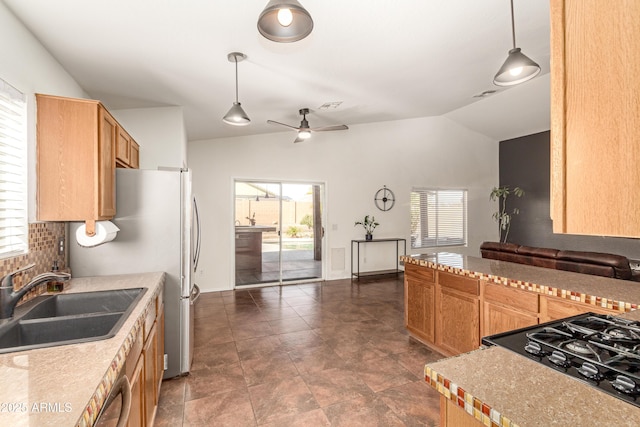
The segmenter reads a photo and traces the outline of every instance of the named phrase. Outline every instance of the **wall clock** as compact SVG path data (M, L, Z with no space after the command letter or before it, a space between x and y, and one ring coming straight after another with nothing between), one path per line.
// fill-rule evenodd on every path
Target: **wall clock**
M374 201L377 208L383 211L388 211L394 206L395 202L395 196L393 192L389 189L385 186L377 191L374 197Z

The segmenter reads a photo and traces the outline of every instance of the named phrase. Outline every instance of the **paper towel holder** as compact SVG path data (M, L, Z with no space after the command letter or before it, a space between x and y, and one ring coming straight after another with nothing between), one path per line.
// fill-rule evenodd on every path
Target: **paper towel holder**
M96 235L96 221L94 220L86 220L85 223L85 234L90 237L92 237Z

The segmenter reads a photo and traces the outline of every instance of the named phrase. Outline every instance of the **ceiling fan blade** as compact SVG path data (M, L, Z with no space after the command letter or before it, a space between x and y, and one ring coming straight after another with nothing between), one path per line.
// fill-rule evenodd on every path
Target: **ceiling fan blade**
M267 120L267 123L271 124L275 124L287 127L291 129L298 130L299 130L299 128L283 123L271 120Z
M345 130L349 129L347 125L336 125L332 126L329 126L317 128L312 128L311 131L318 132L326 131Z
M297 143L305 141L305 139L299 137L295 137L297 138L292 142Z

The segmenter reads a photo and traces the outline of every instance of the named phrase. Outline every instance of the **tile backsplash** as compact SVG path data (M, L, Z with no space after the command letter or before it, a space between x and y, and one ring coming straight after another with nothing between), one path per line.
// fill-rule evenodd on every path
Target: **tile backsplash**
M51 270L53 262L57 260L60 271L67 271L66 258L66 243L64 252L60 254L58 248L58 242L62 239L66 241L66 224L62 222L48 222L44 223L29 223L29 253L11 258L0 260L0 275L3 276L24 266L31 263L35 263L35 267L18 275L14 279L14 286L17 290L37 275ZM42 293L46 290L46 286L38 286L39 289L34 289L22 299L27 300L34 296Z

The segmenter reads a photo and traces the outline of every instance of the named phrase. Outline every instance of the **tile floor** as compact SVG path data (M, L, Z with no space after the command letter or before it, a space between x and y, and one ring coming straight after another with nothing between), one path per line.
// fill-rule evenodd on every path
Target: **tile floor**
M369 280L357 282L346 280L202 294L196 308L196 347L191 375L163 381L155 426L437 426L439 421L439 395L423 381L423 364L443 357L408 336L403 326L403 280L394 278Z

